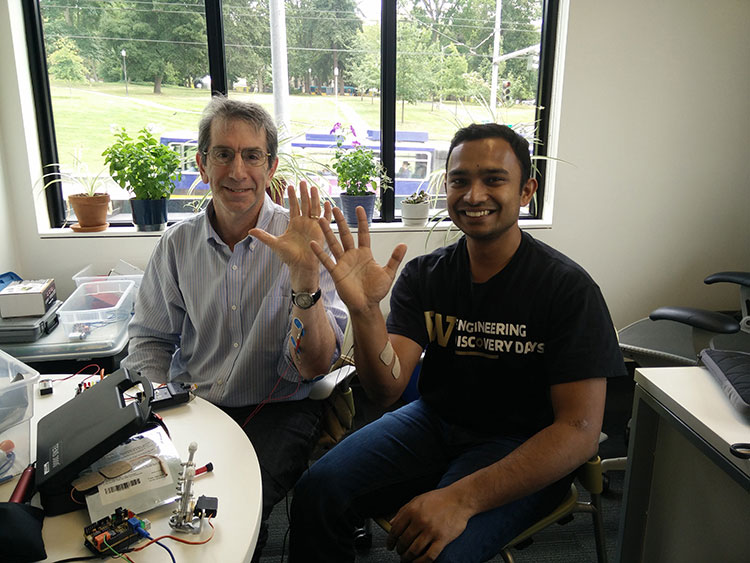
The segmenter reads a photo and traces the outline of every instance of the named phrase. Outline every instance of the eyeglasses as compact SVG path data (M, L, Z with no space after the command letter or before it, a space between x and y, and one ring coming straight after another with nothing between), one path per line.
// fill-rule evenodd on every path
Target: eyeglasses
M236 153L234 149L222 147L214 147L207 151L203 151L203 154L207 156L212 163L219 166L227 166L233 163L235 159ZM270 153L264 153L261 149L249 148L241 151L241 155L242 161L245 166L258 167L266 163L267 159L271 157Z

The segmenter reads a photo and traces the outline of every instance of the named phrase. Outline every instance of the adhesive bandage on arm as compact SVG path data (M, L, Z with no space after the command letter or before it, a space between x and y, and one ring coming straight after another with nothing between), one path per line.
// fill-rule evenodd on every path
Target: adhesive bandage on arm
M389 339L379 356L382 363L391 368L391 373L394 379L398 379L400 376L400 365L398 357L395 352Z

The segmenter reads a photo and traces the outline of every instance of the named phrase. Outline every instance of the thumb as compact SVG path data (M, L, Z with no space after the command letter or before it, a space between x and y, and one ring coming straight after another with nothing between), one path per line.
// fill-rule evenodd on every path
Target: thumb
M273 248L275 244L279 237L272 235L261 229L257 228L254 228L249 231L248 235L255 237L263 243L272 248Z

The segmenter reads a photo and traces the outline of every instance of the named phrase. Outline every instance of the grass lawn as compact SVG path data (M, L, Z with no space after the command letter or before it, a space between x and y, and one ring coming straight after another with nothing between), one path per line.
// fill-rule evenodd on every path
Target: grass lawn
M156 127L157 135L170 131L197 132L200 115L209 98L209 91L171 86L162 86L162 94L154 95L152 84L129 84L127 95L123 83L103 83L82 86L53 83L51 93L59 157L65 168L72 168L75 152L94 175L104 167L101 152L115 139L110 128L113 124L126 128L132 137L144 126L151 124ZM297 134L311 131L327 133L335 122L354 125L360 138L365 136L361 128L379 129L380 117L379 98L344 96L321 96L295 95L290 97L290 114L292 133ZM397 102L397 126L399 130L428 131L430 139L448 141L458 127L476 121L488 121L488 114L478 105L469 105L446 102L442 106L428 102L404 105L403 123L401 102ZM510 124L521 122L529 123L534 120L534 109L528 105L500 109L499 121ZM229 97L249 100L260 104L273 115L273 94L250 94L231 92Z

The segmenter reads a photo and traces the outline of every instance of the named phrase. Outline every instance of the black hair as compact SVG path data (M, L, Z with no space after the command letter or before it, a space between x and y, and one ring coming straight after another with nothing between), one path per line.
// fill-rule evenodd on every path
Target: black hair
M489 138L500 138L506 140L510 145L519 162L521 170L521 179L520 188L523 189L531 175L531 160L528 141L523 137L511 129L509 126L495 123L479 124L476 123L460 129L456 132L451 142L446 161L446 173L447 173L451 155L455 147L464 142Z

